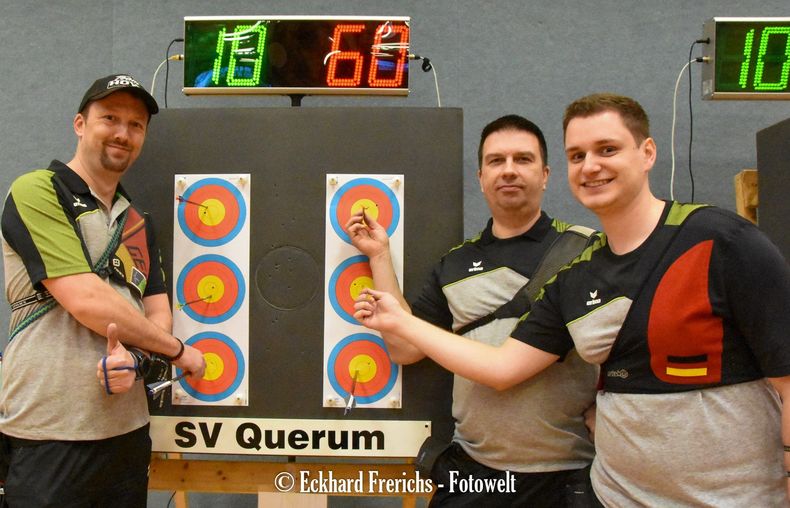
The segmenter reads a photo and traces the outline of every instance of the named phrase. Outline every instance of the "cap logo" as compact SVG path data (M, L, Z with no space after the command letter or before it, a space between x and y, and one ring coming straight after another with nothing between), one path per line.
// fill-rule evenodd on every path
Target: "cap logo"
M107 84L107 89L118 87L133 86L131 87L142 88L139 82L130 76L124 75L117 76Z

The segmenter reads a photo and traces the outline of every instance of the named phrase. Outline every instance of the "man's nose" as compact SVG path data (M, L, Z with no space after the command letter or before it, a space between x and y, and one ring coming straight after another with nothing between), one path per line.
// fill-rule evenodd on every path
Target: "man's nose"
M116 126L114 133L115 140L125 142L129 140L131 126L120 121Z
M600 162L597 157L593 154L586 154L586 155L582 163L582 172L594 172L600 170Z
M503 167L503 174L506 174L511 175L516 173L516 167L515 162L512 158L507 158Z

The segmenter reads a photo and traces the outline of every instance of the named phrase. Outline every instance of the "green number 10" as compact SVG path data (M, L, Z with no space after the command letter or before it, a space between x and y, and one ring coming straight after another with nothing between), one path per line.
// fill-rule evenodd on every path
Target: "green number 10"
M214 84L219 84L221 75L222 62L225 50L225 41L232 41L227 66L226 82L228 86L256 86L260 83L262 63L265 50L266 26L257 23L253 25L238 25L232 34L227 35L224 27L218 32L216 55L213 67L212 80ZM254 62L251 77L236 77L237 62ZM256 33L258 38L257 43L254 47L245 44L254 37ZM243 42L246 46L239 47Z
M760 40L754 76L754 90L775 91L787 89L788 83L788 77L790 74L790 27L765 27L760 34ZM787 38L784 51L784 58L781 64L781 70L778 82L763 82L763 76L765 68L765 58L770 37L774 35L785 35ZM739 82L740 88L746 88L747 86L749 68L751 63L751 56L753 52L755 29L750 29L746 34L744 44L743 59L740 73Z

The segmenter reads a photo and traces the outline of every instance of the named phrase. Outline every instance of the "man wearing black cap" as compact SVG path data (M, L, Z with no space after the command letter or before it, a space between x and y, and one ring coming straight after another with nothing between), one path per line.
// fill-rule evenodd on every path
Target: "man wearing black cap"
M5 501L11 506L145 506L147 495L147 469L150 457L149 418L142 377L145 350L167 356L179 368L201 378L206 365L200 352L170 335L171 312L149 217L132 206L119 180L140 154L151 115L158 113L156 101L132 76L120 74L99 79L86 91L72 124L78 140L75 155L67 164L54 160L47 169L34 170L14 180L1 215L6 292L12 310L0 403L0 426L10 467L5 479Z

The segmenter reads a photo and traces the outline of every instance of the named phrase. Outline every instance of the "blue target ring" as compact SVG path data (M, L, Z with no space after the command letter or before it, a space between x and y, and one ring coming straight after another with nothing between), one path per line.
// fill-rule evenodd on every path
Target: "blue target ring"
M198 322L208 324L215 324L223 322L233 316L239 309L243 303L246 290L244 279L241 271L236 264L226 257L214 254L205 254L197 257L187 263L180 273L176 285L176 299L181 311L185 312L189 317ZM211 308L212 304L197 300L202 296L199 291L200 287L199 279L207 276L212 276L220 280L223 284L221 297L215 302L216 307ZM220 309L219 313L214 309Z
M181 201L178 206L178 221L182 231L190 240L201 246L212 247L223 245L229 242L238 235L246 220L246 206L242 193L228 181L217 178L205 178L194 183L183 193ZM197 214L204 201L210 197L220 202L226 210L222 222L214 226L204 226L199 220Z
M397 197L391 189L381 181L370 178L357 178L346 183L337 191L331 200L329 210L330 222L334 231L345 242L351 244L351 240L344 228L345 223L351 215L351 208L348 202L360 198L370 197L364 191L366 185L369 191L384 197L384 199L373 200L379 205L387 207L386 214L389 218L389 224L384 224L388 236L392 236L398 225L400 218L400 210Z
M218 391L213 382L202 380L193 380L188 377L180 380L179 383L184 390L190 395L196 399L208 402L214 402L222 400L233 394L240 385L245 375L245 363L243 353L237 344L229 336L216 332L200 332L185 341L185 344L200 349L200 342L210 341L219 342L228 348L232 353L235 358L223 358L226 364L231 359L235 368L235 375L230 379L227 387ZM214 393L206 393L198 389L203 382ZM177 376L182 373L181 369L176 368ZM226 365L225 368L230 369L231 365ZM193 386L195 383L197 387Z
M346 284L351 282L355 275L368 275L370 271L368 258L363 255L356 255L344 261L335 269L330 278L328 286L328 296L332 307L339 317L351 324L361 325L353 316L353 301L350 294L350 286Z
M330 354L327 363L327 373L331 385L335 392L344 397L348 396L352 382L349 370L348 358L355 355L366 355L371 357L381 364L373 378L363 382L358 382L355 391L355 398L359 404L369 404L380 400L388 394L394 386L397 379L399 370L398 365L392 362L387 351L385 342L380 337L367 333L358 333L346 337L337 343ZM372 387L373 392L362 396L358 390L364 392L367 387ZM388 367L389 375L385 374Z

